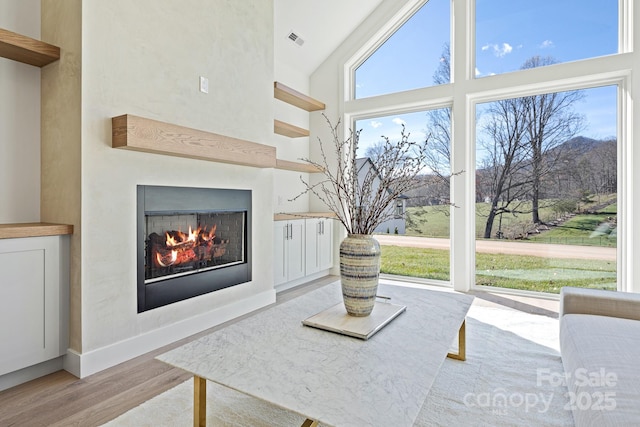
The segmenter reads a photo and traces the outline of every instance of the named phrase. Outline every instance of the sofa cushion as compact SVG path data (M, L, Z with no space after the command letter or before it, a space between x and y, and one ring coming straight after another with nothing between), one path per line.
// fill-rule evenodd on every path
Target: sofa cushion
M620 318L585 314L567 314L562 317L560 324L560 346L569 394L568 408L572 409L576 426L640 426L640 321Z

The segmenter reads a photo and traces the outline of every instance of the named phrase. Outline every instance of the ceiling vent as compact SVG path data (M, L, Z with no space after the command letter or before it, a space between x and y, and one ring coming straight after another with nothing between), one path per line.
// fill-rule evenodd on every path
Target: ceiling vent
M296 45L301 46L304 44L304 40L298 35L295 32L291 31L290 32L287 37L296 44Z

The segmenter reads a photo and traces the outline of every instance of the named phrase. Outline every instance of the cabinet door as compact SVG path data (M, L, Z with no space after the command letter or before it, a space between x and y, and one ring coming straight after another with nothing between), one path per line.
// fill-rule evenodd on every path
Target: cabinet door
M305 225L304 220L295 220L288 222L290 229L289 238L286 243L288 252L287 256L288 264L288 275L287 280L290 281L303 277L305 274Z
M318 235L318 256L317 254L318 262L318 270L325 270L333 267L333 220L327 219L322 219L319 224L320 232Z
M68 298L68 269L62 262L68 262L68 245L61 237L54 236L8 239L0 239L0 376L8 373L64 355L68 346L67 317L68 307L65 302Z
M318 241L321 225L319 219L305 219L306 250L305 263L307 275L320 271L318 247Z
M287 271L288 267L287 262L287 241L288 223L284 221L276 221L274 228L274 284L277 285L287 282Z

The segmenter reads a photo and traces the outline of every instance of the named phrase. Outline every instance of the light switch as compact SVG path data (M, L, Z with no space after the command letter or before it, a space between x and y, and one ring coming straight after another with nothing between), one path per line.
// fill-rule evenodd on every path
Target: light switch
M201 76L200 75L199 82L199 90L203 93L208 93L209 87L209 82L208 78Z

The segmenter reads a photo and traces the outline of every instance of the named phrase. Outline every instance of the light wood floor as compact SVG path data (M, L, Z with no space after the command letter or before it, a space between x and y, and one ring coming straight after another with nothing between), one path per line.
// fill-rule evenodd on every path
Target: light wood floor
M144 402L192 377L190 374L154 359L158 355L242 319L244 316L141 356L80 380L63 370L4 391L0 393L0 427L19 426L35 427L40 426L75 426L88 427L102 425ZM545 315L557 316L557 302L538 301L530 299L523 303L521 299L503 296L492 298L476 296L476 300L483 298L479 303L496 304ZM291 290L279 293L276 304L280 304L305 293L336 281L336 276L329 276Z

